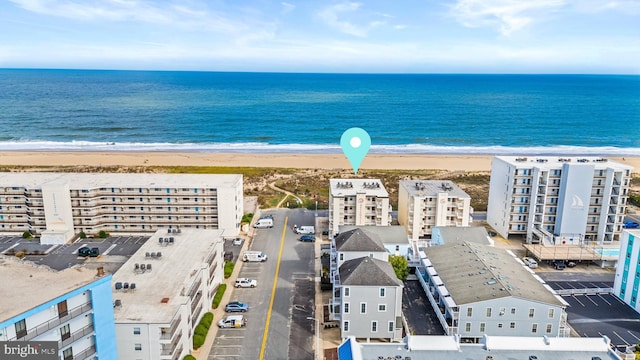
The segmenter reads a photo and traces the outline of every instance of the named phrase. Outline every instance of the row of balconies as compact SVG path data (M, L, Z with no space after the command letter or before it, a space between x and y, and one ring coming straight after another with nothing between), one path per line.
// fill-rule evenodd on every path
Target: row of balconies
M65 313L57 314L53 317L45 321L34 326L32 326L21 333L19 333L14 337L7 340L12 341L16 340L23 341L28 341L38 336L43 334L52 329L58 328L60 324L64 323L68 321L92 310L92 306L90 301L69 310Z
M132 195L136 196L145 195L172 195L209 196L217 193L217 189L190 188L192 189L177 189L173 188L167 193L167 189L133 188L108 188L103 188L99 189L92 189L87 191L81 190L70 190L71 197L83 197L81 198L111 195Z
M84 201L72 200L71 203L72 207L79 207L81 208L92 207L118 204L120 206L124 205L128 206L155 205L174 206L175 204L179 204L201 205L206 205L217 206L218 204L216 198L207 199L205 198L191 199L187 200L180 198L153 198L133 199L133 200L118 198L100 198L102 199Z

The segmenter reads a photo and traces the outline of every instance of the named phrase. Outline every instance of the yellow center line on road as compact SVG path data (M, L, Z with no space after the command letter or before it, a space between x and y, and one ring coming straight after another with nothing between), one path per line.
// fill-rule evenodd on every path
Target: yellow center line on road
M280 248L278 256L275 274L269 306L267 316L265 328L263 335L262 345L261 346L260 355L259 359L263 360L266 347L267 338L269 329L270 321L272 313L272 309L275 297L275 293L277 288L277 280L279 275L279 271L281 258L283 252L285 236L287 228L288 217L285 217L283 230L281 238Z

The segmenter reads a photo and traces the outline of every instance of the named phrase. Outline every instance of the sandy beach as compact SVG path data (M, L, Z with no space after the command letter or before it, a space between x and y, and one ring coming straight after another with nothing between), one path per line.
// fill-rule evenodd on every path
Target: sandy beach
M248 153L144 152L78 152L17 151L15 152L0 152L0 165L7 166L21 165L26 166L203 166L226 167L266 167L312 169L347 169L351 167L344 154L260 154ZM422 169L433 169L453 171L490 171L492 156L470 155L389 154L369 154L362 162L360 169L380 169L384 170L401 169L411 170ZM612 160L634 166L634 172L640 172L640 157L611 158Z

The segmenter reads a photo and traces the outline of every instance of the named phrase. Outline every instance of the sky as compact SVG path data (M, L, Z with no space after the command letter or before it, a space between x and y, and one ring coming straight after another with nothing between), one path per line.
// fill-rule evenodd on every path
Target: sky
M132 0L0 0L0 68L42 68L231 71L386 73L529 73L640 74L640 0L374 0L352 1L308 0L174 0L154 1Z

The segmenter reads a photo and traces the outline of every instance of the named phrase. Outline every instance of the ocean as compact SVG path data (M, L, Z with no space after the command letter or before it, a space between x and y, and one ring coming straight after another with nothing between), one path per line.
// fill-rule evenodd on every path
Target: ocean
M123 151L267 152L327 153L340 152L340 136L349 127L362 127L371 135L371 153L457 154L484 154L640 156L640 76L606 75L504 75L332 74L187 72L0 69L0 150Z

